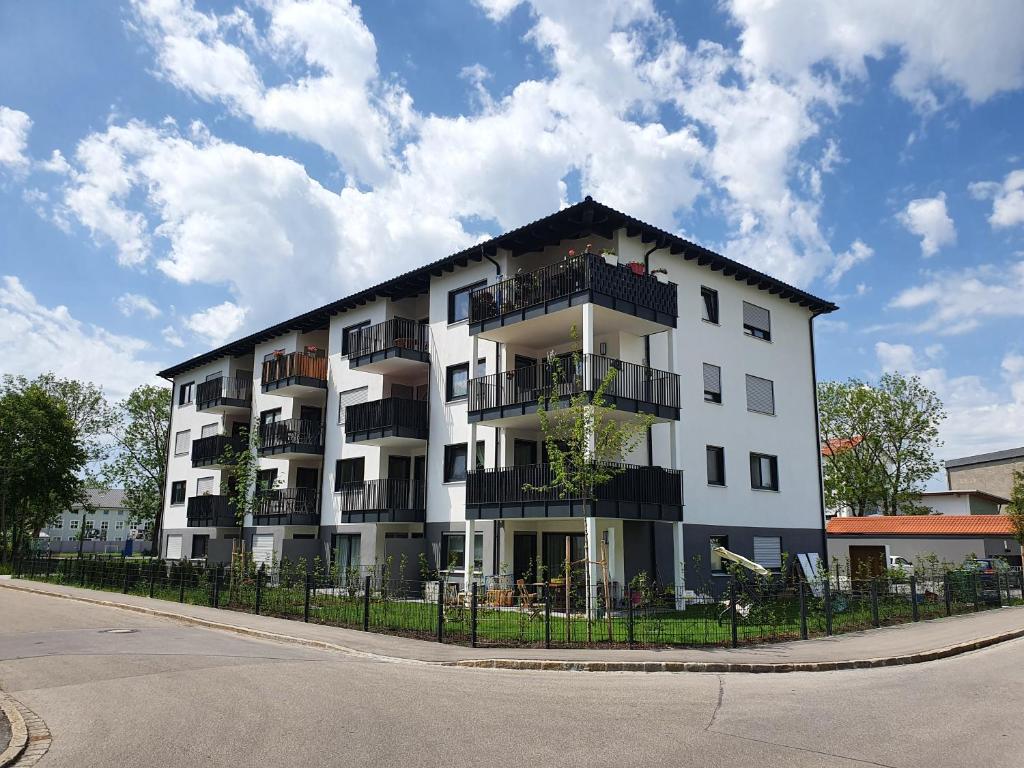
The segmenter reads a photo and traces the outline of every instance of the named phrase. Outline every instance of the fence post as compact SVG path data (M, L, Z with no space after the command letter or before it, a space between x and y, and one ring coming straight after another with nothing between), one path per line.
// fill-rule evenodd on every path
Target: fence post
M1022 600L1024 600L1024 567L1022 567L1018 574L1020 578L1019 581L1020 581L1021 595Z
M130 564L125 558L122 561L123 574L122 587L122 593L127 595L129 583L129 570Z
M304 590L304 605L303 620L307 623L309 622L310 608L311 584L313 576L309 573L305 573Z
M444 603L446 582L439 580L438 583L437 610L437 615L436 638L437 642L442 643L443 639L444 607Z
M474 581L471 585L470 620L470 625L471 647L477 647L477 632L478 604L477 583Z
M154 594L155 580L155 576L157 568L157 561L154 559L150 559L150 566L149 587L148 594L149 598L153 598Z
M255 611L256 615L259 615L261 610L262 592L264 571L265 563L261 563L256 573L255 606Z
M363 610L362 623L363 631L369 631L370 615L370 604L371 586L372 580L371 576L367 575L364 581Z
M806 600L804 585L803 580L798 580L798 587L799 610L800 626L800 637L804 640L808 639L808 624Z
M912 614L912 621L919 621L919 608L918 601L916 576L911 574L910 579L911 600Z
M627 642L630 649L634 648L635 642L634 631L634 616L633 593L632 588L628 586L627 591Z
M876 577L872 577L870 583L870 593L871 605L872 625L876 628L880 626L880 621L878 599L878 582Z
M1012 605L1010 593L1010 575L1008 571L1005 575L1006 593L1006 602L1007 606Z
M979 590L979 574L974 572L972 581L973 595L974 611L976 612L980 611Z
M737 614L735 577L731 575L730 579L729 590L730 616L731 646L734 648L738 647L738 637Z
M185 579L185 571L183 563L179 561L179 603L184 603Z
M550 649L551 645L551 598L550 583L545 582L545 602L544 645L545 649Z
M952 616L952 599L950 575L948 571L943 573L943 587L944 595L945 613L947 617Z
M827 578L822 582L825 614L826 635L830 637L833 633L832 608L832 602L830 580Z

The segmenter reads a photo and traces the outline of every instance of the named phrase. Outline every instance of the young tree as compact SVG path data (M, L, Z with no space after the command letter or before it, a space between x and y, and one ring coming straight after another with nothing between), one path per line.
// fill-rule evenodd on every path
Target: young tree
M899 374L884 374L875 386L854 378L844 382L822 382L818 391L821 434L826 443L824 469L826 499L831 506L850 506L857 514L876 506L886 515L919 513L924 511L917 502L925 483L940 468L933 451L939 446L938 429L946 414L937 395L922 384L918 377L906 377Z
M1010 518L1016 539L1021 548L1022 559L1024 559L1024 470L1018 470L1014 472L1010 503L1007 506L1007 513Z
M125 503L134 521L153 523L154 536L159 523L162 493L165 483L168 432L170 419L171 392L169 388L152 385L140 385L115 406L109 434L113 441L114 455L104 468L104 478L109 484L121 487L125 490Z

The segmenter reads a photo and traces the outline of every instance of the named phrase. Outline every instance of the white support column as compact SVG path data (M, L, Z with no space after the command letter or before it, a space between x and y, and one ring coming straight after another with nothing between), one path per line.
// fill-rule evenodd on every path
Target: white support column
M675 583L675 591L676 609L680 610L685 608L685 604L683 598L683 591L685 588L685 555L683 531L683 522L673 522L672 527Z
M600 569L597 564L600 558L600 547L597 518L589 516L585 518L586 532L587 583L586 587L587 601L587 615L592 617L599 593L599 586L601 582Z
M466 519L465 563L464 582L467 604L470 598L471 585L473 580L475 541L475 521ZM470 421L468 425L468 432L466 465L467 473L477 469L476 460L477 426L476 422ZM478 339L476 335L471 335L470 362L470 378L475 378L476 374L478 355Z
M473 580L474 562L475 521L467 519L465 531L465 544L464 583L467 605L469 605L471 586Z
M611 582L618 581L620 577L618 566L618 554L616 544L616 530L614 526L609 526L607 533L608 540L606 553L609 578Z

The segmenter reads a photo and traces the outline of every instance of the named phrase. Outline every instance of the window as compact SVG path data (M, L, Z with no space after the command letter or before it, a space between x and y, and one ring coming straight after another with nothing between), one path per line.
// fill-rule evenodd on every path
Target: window
M63 519L57 519L54 523L52 527L56 529L62 529L63 527Z
M183 455L188 454L189 450L190 434L190 430L185 430L176 433L175 437L174 450L175 455Z
M207 557L209 540L209 535L194 535L192 539L191 548L191 558L195 559L199 559Z
M729 549L728 540L728 536L724 535L710 536L710 562L712 573L724 573L726 560L720 555L713 550L717 547Z
M213 476L199 477L196 482L196 496L213 495L215 488L215 479Z
M193 400L193 394L194 382L189 382L184 384L180 385L179 390L178 405L181 406L191 404Z
M475 289L486 286L487 282L485 279L471 285L455 290L449 292L448 297L448 323L454 323L468 319L469 315L470 299L470 293Z
M707 481L709 485L725 486L725 474L724 451L723 447L708 445L706 449L707 475Z
M346 419L346 408L350 406L365 402L368 400L368 387L362 387L339 392L338 420L338 424L344 426Z
M170 505L180 505L185 503L186 491L186 481L174 481L171 485Z
M746 383L747 410L770 415L775 415L773 381L748 374L746 374Z
M444 482L457 482L466 480L467 468L467 446L464 442L460 444L454 444L445 446L444 458Z
M485 442L480 440L476 441L475 462L475 469L480 470L484 469L485 465Z
M702 309L702 319L710 323L719 324L719 303L717 291L706 287L701 287Z
M219 428L218 422L212 424L204 425L201 429L201 437L204 438L214 436L218 434Z
M336 461L335 480L334 491L339 493L342 489L341 486L347 483L360 482L364 481L365 457L359 457L357 458L344 459Z
M767 341L771 341L770 318L770 314L769 310L747 302L743 302L743 326L746 334Z
M212 381L223 377L223 371L217 371L217 372L209 374L205 377L205 381Z
M763 454L750 453L750 462L751 487L754 489L778 491L779 487L777 473L777 457Z
M109 528L109 521L103 520L105 521L101 521L100 528L103 537L105 538L107 532Z
M365 320L365 321L345 327L342 332L342 355L346 356L350 354L352 348L351 343L352 342L351 335L352 332L371 325L369 320Z
M115 530L122 530L124 527L124 521L116 521L115 526Z
M446 569L463 571L465 567L465 534L460 532L445 532L442 537L442 569ZM478 532L474 536L474 570L482 570L483 564L483 534Z
M718 403L722 403L721 378L721 370L720 366L704 363L703 368L704 396L705 402Z
M753 536L753 558L755 562L770 570L779 570L782 566L781 537L763 537Z
M446 400L449 402L466 397L468 392L469 363L463 363L457 365L449 366L446 371Z
M71 530L77 530L79 526L79 520L75 519L73 519L69 521L69 526Z

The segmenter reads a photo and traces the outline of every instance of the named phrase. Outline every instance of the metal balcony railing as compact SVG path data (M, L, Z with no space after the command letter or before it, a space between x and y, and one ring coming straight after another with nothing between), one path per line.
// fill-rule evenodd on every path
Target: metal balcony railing
M294 418L261 425L259 429L259 450L261 454L270 454L287 452L310 453L323 453L324 445L324 424L318 420Z
M315 488L285 488L268 490L261 492L253 517L255 525L319 525L320 517L320 491Z
M410 437L427 438L429 429L428 414L428 403L424 400L416 400L394 397L347 406L345 416L345 430L347 436L356 436L379 433L384 431Z
M213 435L193 440L191 448L191 461L194 467L218 464L232 464L236 462L238 455L247 449L247 442L244 436L218 435Z
M196 409L201 411L213 406L223 403L234 405L249 405L251 401L252 389L252 381L250 377L222 377L199 383L196 390Z
M324 355L306 352L294 352L287 354L283 354L263 362L261 379L264 389L292 381L296 383L317 387L326 387L327 375L327 359Z
M409 350L424 353L429 353L429 326L421 322L396 317L381 323L351 330L349 334L347 346L349 359L353 359L393 349Z
M222 495L202 495L187 499L187 526L192 527L239 527L235 507L228 496Z

